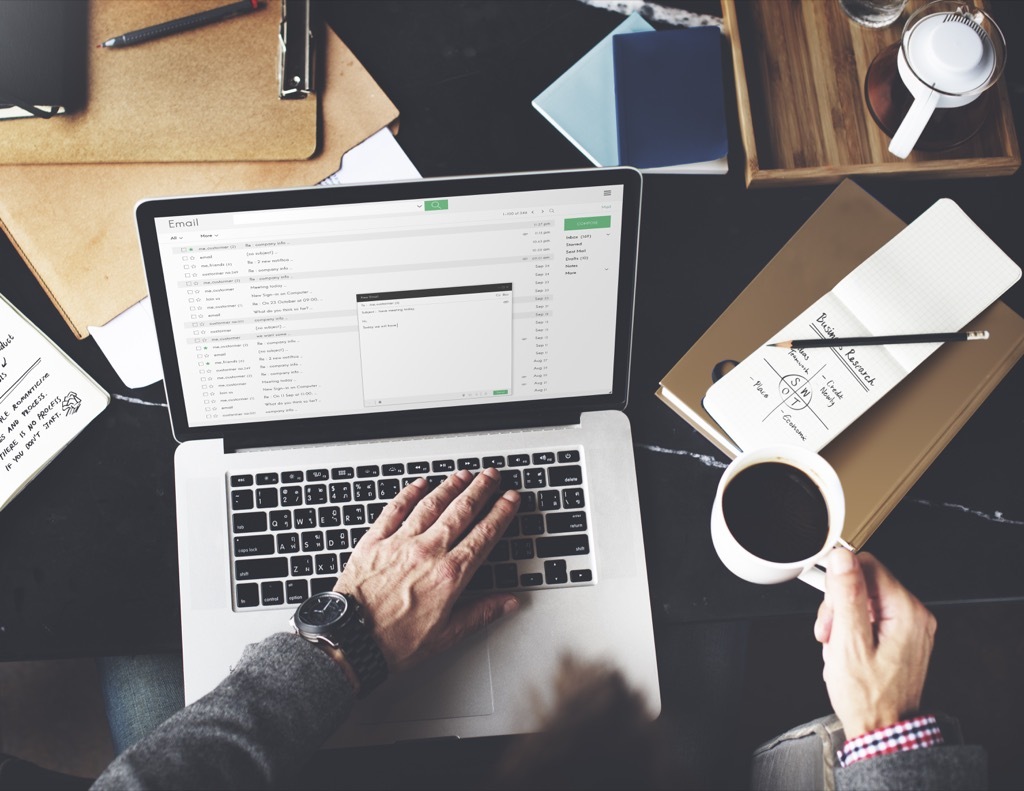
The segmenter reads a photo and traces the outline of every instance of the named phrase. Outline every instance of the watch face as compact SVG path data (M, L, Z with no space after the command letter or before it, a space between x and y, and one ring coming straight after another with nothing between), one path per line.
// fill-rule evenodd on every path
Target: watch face
M298 617L303 624L314 627L323 627L335 623L345 615L349 606L347 599L339 594L331 592L323 592L313 596L302 605L298 612Z

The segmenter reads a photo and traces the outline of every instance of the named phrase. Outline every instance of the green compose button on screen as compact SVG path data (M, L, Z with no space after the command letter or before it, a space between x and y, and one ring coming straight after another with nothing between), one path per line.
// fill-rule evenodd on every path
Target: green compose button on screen
M574 218L566 218L564 221L564 231L573 231L593 229L610 228L611 220L611 215Z

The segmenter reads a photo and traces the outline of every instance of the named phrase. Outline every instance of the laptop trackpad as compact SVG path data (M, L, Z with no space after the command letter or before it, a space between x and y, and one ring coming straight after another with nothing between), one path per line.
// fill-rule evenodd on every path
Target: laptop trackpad
M488 715L494 711L487 633L487 628L461 642L455 649L432 658L409 671L393 676L354 711L352 721L364 723L376 723L454 718L458 717Z

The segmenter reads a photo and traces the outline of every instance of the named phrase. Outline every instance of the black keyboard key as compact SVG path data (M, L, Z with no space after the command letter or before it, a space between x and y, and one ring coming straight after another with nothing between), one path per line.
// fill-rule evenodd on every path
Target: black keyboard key
M442 484L446 480L448 476L444 475L430 475L426 477L430 489L433 489Z
M335 551L344 549L348 549L348 532L342 528L338 530L327 530L325 534L326 544L327 549Z
M435 460L432 464L432 471L436 473L439 472L451 472L455 471L455 461L451 459L446 460Z
M511 555L513 560L527 560L534 558L534 548L532 539L516 539L511 541Z
M351 552L340 552L339 555L339 573L344 571L351 556Z
M560 494L558 490L547 490L539 493L539 511L545 511L558 510L561 506Z
M245 487L253 485L253 476L248 474L242 474L240 475L234 475L230 476L230 483L231 487Z
M280 489L280 505L283 507L291 507L298 506L302 504L303 491L301 486L287 486Z
M337 574L337 557L335 553L316 555L315 560L315 573L320 575Z
M246 535L234 537L234 553L235 557L262 555L270 555L274 554L274 538L270 535Z
M504 538L512 538L520 535L520 526L518 517L514 517L507 527L504 533Z
M551 585L562 584L568 581L566 561L561 559L555 560L548 560L544 562L544 571L546 584Z
M489 566L484 565L478 568L466 586L466 590L488 590L494 588L494 578L493 569Z
M500 469L506 466L505 458L502 456L485 456L482 461L483 467L485 468L491 468Z
M399 492L401 488L400 481L396 478L390 478L388 479L382 479L378 481L378 498L382 500L389 500L395 497Z
M258 508L278 508L278 492L277 488L260 488L256 490L256 503Z
M353 548L357 545L359 541L369 530L369 528L356 528L351 530L351 545Z
M522 488L521 470L500 470L501 482L501 488L503 491L513 489L518 490Z
M293 532L279 534L276 542L278 554L293 554L299 552L299 535Z
M318 531L309 531L301 534L302 548L302 552L322 552L324 548L324 537L322 532Z
M461 458L457 460L457 466L459 470L478 470L481 466L480 459L476 458Z
M292 528L292 515L290 511L285 510L281 511L270 511L270 526L271 530L288 530Z
M407 470L410 475L422 475L430 472L430 467L429 463L425 461L419 462L412 462L407 465Z
M562 464L571 463L580 461L580 453L576 450L568 450L566 451L561 451L557 453L558 462Z
M252 509L254 505L253 491L246 489L231 491L231 496L232 510L241 510Z
M283 578L288 576L288 559L283 557L259 558L258 559L240 560L235 560L235 578L239 580L274 578Z
M279 477L278 473L275 472L271 473L261 473L256 475L256 484L261 486L270 485L275 485L279 483Z
M532 462L534 465L551 464L555 463L555 454L552 452L541 452L532 454Z
M323 484L314 484L305 486L305 505L319 505L327 502L327 487Z
M523 467L530 464L530 458L529 454L513 454L508 456L508 467Z
M568 466L558 466L549 468L548 473L549 482L551 486L580 486L582 483L582 468L578 465L572 465Z
M261 583L261 596L263 606L276 606L285 604L284 593L284 584L280 581L272 581Z
M498 588L512 588L517 586L518 582L518 575L516 563L503 563L494 566L494 572L495 586Z
M521 533L525 536L543 535L544 531L544 518L542 514L533 513L519 516Z
M403 477L401 483L403 488L411 484L420 478L412 477Z
M341 514L341 510L337 505L318 508L318 520L317 525L320 527L335 527L340 525L342 520Z
M494 547L487 557L488 562L496 563L507 562L510 558L510 553L509 542L505 541L499 541Z
M294 579L292 580L287 580L285 584L286 588L286 598L288 604L299 604L309 597L307 580L301 579Z
M259 593L259 587L257 583L236 584L236 603L239 608L258 606L260 602Z
M537 510L537 504L536 493L532 491L520 490L520 503L518 513L524 514Z
M298 483L303 482L304 478L302 471L287 471L281 473L282 483Z
M380 469L378 465L367 465L363 466L357 466L356 473L357 478L367 478L378 477L380 474Z
M386 476L400 476L404 474L405 470L404 464L400 463L392 463L382 465L382 474Z
M246 513L238 513L233 515L233 532L238 533L262 532L267 530L267 513L255 511Z
M586 513L581 511L571 512L551 513L546 516L548 533L556 533L581 532L587 530L587 524Z
M325 481L329 479L330 475L327 469L306 470L306 481Z
M365 524L366 520L365 507L361 505L342 506L343 520L344 525L349 526Z
M569 556L589 554L590 550L588 535L566 535L554 537L542 537L536 539L536 548L537 556L541 558L549 558L563 556Z
M356 481L353 488L354 500L359 501L364 501L376 499L376 489L374 481Z
M310 576L313 574L313 560L311 556L307 555L299 555L291 558L291 575L295 577Z
M570 581L574 583L581 582L588 582L592 580L592 571L589 569L581 569L577 570L570 571Z
M585 505L584 493L582 488L570 488L562 491L562 503L565 508L583 508Z
M386 506L386 503L372 503L367 505L367 519L369 524L373 524L383 511Z
M322 578L315 578L310 581L311 585L312 593L315 594L332 590L337 581L337 577L324 577Z
M544 468L531 468L524 471L523 479L525 488L530 489L535 489L547 486L545 472Z
M331 478L334 480L339 480L350 479L354 477L354 471L352 467L337 467L331 469Z
M293 516L293 520L294 528L299 530L313 528L317 526L317 514L316 509L312 508L295 509Z
M543 575L539 573L530 573L521 575L521 585L524 587L538 586L543 584Z
M350 483L346 482L340 483L331 483L328 488L329 496L329 501L333 503L344 502L349 502L352 498L352 488Z

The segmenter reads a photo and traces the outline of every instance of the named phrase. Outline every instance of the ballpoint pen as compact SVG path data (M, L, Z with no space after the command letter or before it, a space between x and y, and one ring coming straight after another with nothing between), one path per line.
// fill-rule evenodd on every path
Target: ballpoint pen
M171 20L114 37L96 46L104 48L113 48L130 46L195 28L258 10L261 6L258 0L238 0L232 3L194 14L175 20Z

